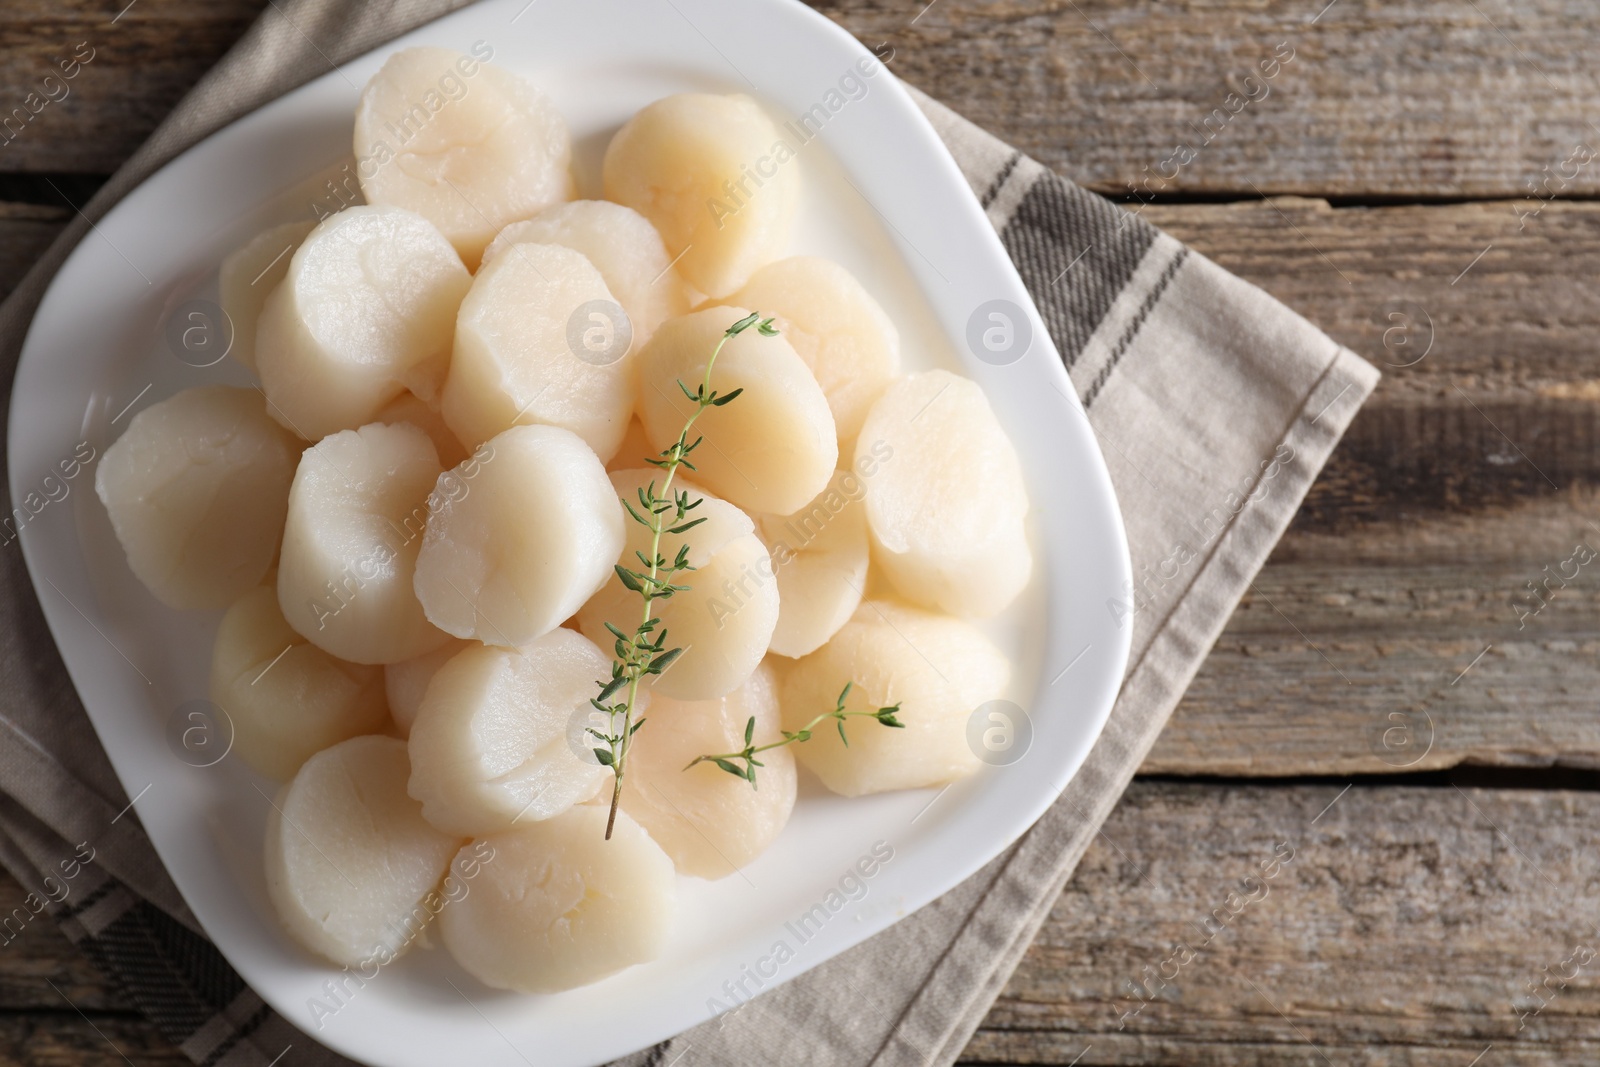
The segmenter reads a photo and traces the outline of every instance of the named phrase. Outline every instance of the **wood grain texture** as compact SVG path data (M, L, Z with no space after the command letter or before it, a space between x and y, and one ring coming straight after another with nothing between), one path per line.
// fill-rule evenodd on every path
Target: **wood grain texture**
M267 6L265 0L70 0L8 0L0 24L0 119L14 119L0 139L0 171L111 173L144 140L175 103ZM93 56L68 80L60 63L76 55Z
M1541 399L1554 384L1600 379L1600 354L1594 342L1600 299L1593 282L1600 273L1600 203L1556 201L1536 213L1516 202L1331 208L1326 200L1285 197L1226 204L1154 204L1130 208L1240 276L1264 287L1344 343L1375 361L1386 371L1380 399L1429 398L1453 380L1478 399Z
M1141 216L1275 296L1379 367L1385 378L1347 433L1297 521L1296 528L1332 531L1379 519L1408 520L1428 510L1465 512L1491 505L1507 505L1600 478L1600 345L1600 203L1550 203L1537 216L1519 217L1508 202L1333 209L1325 200L1286 197L1229 204L1158 204L1140 208Z
M1583 60L1600 42L1577 0L1461 3L1457 0L1338 0L1313 22L1325 0L1264 5L1254 0L1139 0L941 0L931 5L893 0L815 0L815 6L868 43L890 45L898 74L1075 179L1107 192L1304 193L1324 196L1517 197L1534 187L1588 195L1600 190L1600 162L1558 173L1576 144L1600 145L1586 108L1600 90L1600 68ZM18 107L70 49L85 41L97 52L65 99L46 106L0 154L0 170L110 172L266 4L261 0L141 0L113 24L122 2L11 0L0 34L0 106ZM1293 53L1267 80L1259 64ZM1195 149L1194 159L1179 164L1173 154L1183 144Z
M1141 0L942 0L930 6L893 0L825 0L818 6L866 42L893 46L897 73L1064 173L1098 190L1121 193L1153 176L1152 192L1298 192L1324 196L1521 196L1547 165L1555 169L1578 143L1599 144L1587 105L1600 87L1600 70L1580 58L1593 52L1591 11L1572 0L1540 0L1512 5L1505 0L1293 0L1268 4L1253 0ZM1600 188L1594 162L1569 178L1569 191ZM1268 80L1258 67L1276 53L1294 56ZM1185 144L1196 152L1186 165L1173 152Z
M1262 776L1417 771L1464 764L1600 767L1600 724L1593 695L1600 690L1600 579L1600 496L1586 490L1483 514L1380 523L1335 535L1295 532L1286 537L1235 613L1143 767L1145 772ZM1547 604L1541 609L1528 587L1532 581Z
M193 1062L178 1049L163 1039L151 1024L136 1015L96 1015L86 1019L70 1009L60 1012L17 1014L0 1014L0 1063L17 1067L127 1067L131 1063L143 1067L192 1067Z
M1555 203L1522 220L1505 203L1334 209L1324 201L1285 198L1268 202L1150 206L1143 216L1282 299L1385 370L1384 380L1341 443L1298 518L1237 611L1144 767L1148 773L1287 775L1421 770L1462 763L1600 765L1600 724L1591 698L1600 682L1600 567L1569 562L1580 544L1600 551L1600 513L1592 487L1600 483L1600 286L1600 204Z
M964 1056L967 1063L1252 1067L1323 1063L1377 1067L1465 1067L1492 1044L1481 1065L1592 1063L1600 1054L1600 944L1594 925L1600 865L1589 845L1600 802L1594 793L1354 787L1341 797L1339 785L1274 788L1135 782L1090 849L1037 939ZM1563 965L1581 945L1589 950L1588 965ZM1277 854L1276 876L1263 874Z
M138 1014L123 993L85 958L47 917L41 916L0 936L0 1064L33 1067L123 1067L131 1060L142 1067L187 1064L191 1061L161 1037L155 1027ZM27 891L7 873L0 872L0 915L9 915L22 905Z

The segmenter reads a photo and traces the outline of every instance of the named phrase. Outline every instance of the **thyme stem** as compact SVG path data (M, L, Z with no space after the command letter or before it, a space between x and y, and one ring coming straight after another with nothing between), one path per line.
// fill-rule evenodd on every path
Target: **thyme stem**
M849 742L844 727L844 720L850 717L864 717L874 719L884 726L901 728L905 725L896 718L901 704L864 711L845 711L845 703L854 683L845 684L832 710L819 714L798 731L782 731L784 739L761 745L753 744L755 721L754 715L748 719L744 733L745 748L738 752L700 755L684 767L685 772L701 762L712 762L724 771L749 781L753 788L757 788L755 768L765 765L755 758L757 754L791 744L802 743L811 739L814 727L828 719L834 719L842 742L848 747ZM736 761L743 760L742 768Z
M699 388L693 392L679 380L677 385L695 406L675 441L656 458L647 461L666 472L658 492L655 482L637 495L643 512L623 501L632 518L651 530L649 557L638 554L646 569L640 573L617 564L615 572L626 588L640 594L643 603L641 621L631 636L606 623L616 640L612 679L599 683L602 692L590 704L610 717L611 733L603 734L591 728L587 731L608 746L594 749L597 760L613 769L614 785L604 838L610 840L620 803L632 737L645 722L633 716L643 676L662 673L684 650L666 648L666 630L657 628L660 621L653 604L689 587L673 584L673 577L689 569L687 543L682 544L670 565L660 554L663 534L682 534L703 520L686 518L700 501L690 501L687 491L673 496L672 487L678 468L696 469L687 457L704 438L689 442L688 437L699 417L710 407L721 407L739 396L741 388L720 396L711 387L712 371L725 343L752 326L767 337L777 334L771 320L753 312L729 326L710 353ZM608 705L604 702L625 689L623 700ZM616 727L618 715L622 720L620 732Z

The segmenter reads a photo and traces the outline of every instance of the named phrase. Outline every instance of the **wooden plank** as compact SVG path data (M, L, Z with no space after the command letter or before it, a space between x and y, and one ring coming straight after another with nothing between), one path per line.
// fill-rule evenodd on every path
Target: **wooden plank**
M1324 0L1267 5L1251 0L1177 4L1108 0L946 0L930 5L889 0L817 0L814 5L869 44L891 46L896 71L1043 161L1100 190L1253 194L1256 190L1342 196L1515 197L1550 177L1551 189L1587 195L1600 190L1600 161L1556 173L1578 143L1600 146L1586 109L1600 90L1600 69L1581 60L1600 46L1594 21L1574 18L1562 0L1462 4L1455 0L1339 0L1312 22ZM0 151L0 170L107 172L125 158L180 96L266 6L263 0L141 0L113 24L122 2L19 0L0 29L0 104L18 106L80 41L96 51L62 101L45 106L20 137ZM1196 150L1187 164L1173 154L1181 144Z
M0 943L0 1064L25 1064L31 1067L124 1067L129 1060L144 1065L178 1065L190 1062L161 1036L152 1023L142 1018L116 984L98 971L46 916L40 916ZM8 874L0 871L0 915L9 915L23 904L27 891Z
M87 1019L68 1009L61 1013L0 1014L0 1063L25 1067L125 1067L132 1062L142 1067L192 1067L192 1061L158 1034L153 1025L138 1017L93 1015Z
M821 8L868 44L888 43L897 73L1048 164L1097 189L1124 194L1131 186L1159 193L1299 192L1315 196L1524 196L1527 181L1564 162L1577 142L1600 145L1587 108L1600 86L1600 71L1580 58L1593 53L1599 27L1559 0L1459 2L1455 0L1303 0L1265 5L1256 0L1166 3L1149 0L948 0L930 5L889 0L825 0ZM1571 170L1570 189L1600 189L1600 166ZM1272 67L1274 53L1294 58Z
M1423 507L1459 511L1503 504L1600 478L1600 452L1595 449L1600 396L1600 348L1593 343L1600 317L1600 205L1590 202L1547 204L1537 216L1519 218L1512 203L1489 203L1336 209L1321 200L1277 198L1270 201L1147 206L1140 214L1235 273L1261 286L1385 372L1378 391L1350 429L1298 521L1299 528L1331 530L1374 519L1410 519Z
M1600 480L1600 352L1592 342L1600 316L1600 204L1554 204L1524 223L1502 203L1335 210L1322 201L1282 200L1263 204L1150 206L1144 216L1287 302L1384 368L1387 376L1335 454L1299 517L1231 622L1145 765L1146 772L1273 775L1379 772L1470 763L1600 765L1600 722L1593 713L1600 622L1593 568L1567 563L1580 543L1600 550L1600 516L1592 489ZM1523 619L1539 602L1528 589L1555 574L1549 608Z
M1354 787L1341 797L1339 785L1272 788L1136 782L1117 808L964 1056L967 1063L1252 1067L1326 1063L1394 1067L1465 1067L1492 1044L1483 1065L1594 1063L1600 1051L1600 947L1592 919L1600 862L1587 844L1600 811L1600 796L1593 793ZM1563 965L1581 945L1590 962ZM1192 950L1168 963L1181 940ZM1550 974L1577 972L1564 986ZM1262 875L1276 855L1276 876Z
M267 6L265 0L136 0L11 0L0 28L0 118L13 117L0 148L0 171L110 173L137 147L177 101Z
M1600 590L1592 551L1600 548L1600 500L1588 489L1581 496L1556 498L1479 516L1383 523L1338 535L1290 534L1233 616L1144 766L1145 773L1264 775L1372 773L1434 769L1462 764L1600 768L1600 725L1595 716L1594 694L1600 687ZM1541 610L1528 585L1533 582L1547 603Z
M1431 400L1452 379L1476 399L1560 399L1548 386L1600 379L1600 352L1593 343L1593 325L1600 316L1600 296L1592 282L1600 270L1600 205L1590 202L1554 202L1538 211L1516 202L1335 208L1322 199L1287 197L1234 203L1133 205L1141 216L1273 294L1385 370L1382 398Z

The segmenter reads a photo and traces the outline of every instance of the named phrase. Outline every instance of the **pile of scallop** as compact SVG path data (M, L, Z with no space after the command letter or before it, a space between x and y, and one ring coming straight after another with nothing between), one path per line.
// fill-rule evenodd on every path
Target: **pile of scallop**
M259 387L199 386L143 409L103 457L95 483L134 574L167 606L225 610L213 652L209 695L233 727L232 755L279 783L264 847L268 892L285 928L304 947L336 964L369 969L435 939L488 986L533 992L574 988L658 955L670 934L679 875L721 879L754 859L778 837L796 803L797 763L842 796L946 784L981 765L965 739L969 715L1008 686L1009 662L970 621L1002 611L1028 582L1027 503L1019 460L979 387L944 370L902 375L896 327L858 281L835 262L784 255L799 194L800 163L785 157L757 187L748 166L781 141L777 127L751 98L685 93L649 104L616 132L603 158L603 200L573 200L569 132L549 101L518 76L448 50L417 48L394 54L361 93L354 144L364 205L263 232L221 264L221 299L235 329L231 355L259 375ZM648 546L649 532L625 511L695 408L678 383L695 387L726 328L752 311L774 318L775 336L751 328L726 342L712 369L713 388L740 396L694 423L703 441L679 476L705 522L663 544L668 559L685 543L692 567L657 611L682 657L644 686L614 836L605 838L613 772L594 757L592 700L612 672L610 624L631 633L642 605L615 572ZM898 705L902 730L854 717L844 744L834 728L766 753L755 785L695 756L730 751L777 740L831 709L847 681L850 709Z

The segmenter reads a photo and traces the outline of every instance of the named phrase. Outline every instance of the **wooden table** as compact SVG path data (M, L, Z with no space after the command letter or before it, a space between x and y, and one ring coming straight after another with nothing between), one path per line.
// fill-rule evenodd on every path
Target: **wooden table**
M1600 873L1592 845L1600 814L1600 568L1568 564L1578 546L1600 547L1600 344L1600 159L1588 105L1600 97L1600 20L1590 5L1552 0L1107 0L823 0L818 6L870 45L892 44L897 73L1084 185L1141 207L1146 218L1281 298L1387 373L1232 621L1143 769L966 1054L968 1063L1201 1065L1354 1064L1419 1066L1593 1063L1600 1057L1600 989L1593 923ZM89 40L97 53L71 90L0 151L0 292L8 288L80 203L265 6L263 0L142 0L111 24L126 0L5 0L0 19L0 102L21 101L56 57ZM186 1063L54 932L36 924L0 953L0 1061L43 1064ZM1190 959L1170 964L1172 952L1281 842L1294 853L1280 875ZM1264 57L1293 54L1270 81L1243 81ZM1213 116L1233 91L1250 101L1224 122ZM1165 971L1149 1004L1131 985ZM1201 146L1184 166L1170 162L1179 143ZM4 882L0 906L9 910L22 890Z

